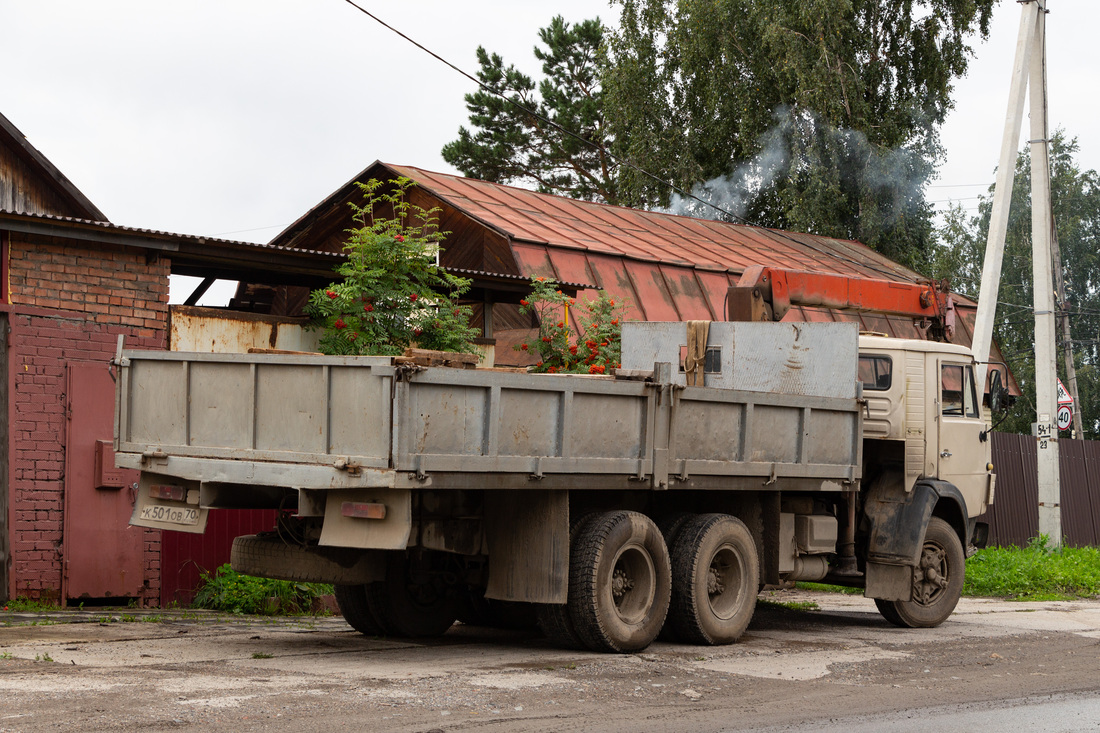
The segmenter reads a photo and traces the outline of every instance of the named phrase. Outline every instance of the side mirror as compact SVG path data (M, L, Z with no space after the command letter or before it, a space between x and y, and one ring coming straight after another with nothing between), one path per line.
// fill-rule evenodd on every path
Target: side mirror
M989 378L989 405L992 412L997 413L1004 411L1007 407L1008 389L1003 385L1000 371L996 370L991 370Z

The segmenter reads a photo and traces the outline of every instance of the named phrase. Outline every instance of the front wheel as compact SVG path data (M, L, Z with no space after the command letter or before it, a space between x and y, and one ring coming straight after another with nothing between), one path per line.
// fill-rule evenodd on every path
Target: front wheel
M913 568L912 597L910 601L889 601L875 599L880 612L890 623L901 627L921 628L938 626L951 615L961 595L964 580L965 560L962 544L958 536L947 522L937 517L932 517L929 521L918 565Z

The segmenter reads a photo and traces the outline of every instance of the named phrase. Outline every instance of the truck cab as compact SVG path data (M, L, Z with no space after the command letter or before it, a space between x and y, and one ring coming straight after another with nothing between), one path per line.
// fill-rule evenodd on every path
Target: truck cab
M900 467L905 492L911 492L917 481L931 479L948 483L956 487L964 500L967 519L983 514L992 502L995 478L992 468L986 409L975 381L975 361L969 349L959 345L925 341L899 339L863 334L859 340L859 374L866 406L864 425L864 462L872 474L889 466Z

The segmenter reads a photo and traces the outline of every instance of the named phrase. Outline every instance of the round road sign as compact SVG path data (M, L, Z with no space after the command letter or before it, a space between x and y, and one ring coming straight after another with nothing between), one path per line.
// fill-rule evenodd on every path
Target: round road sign
M1072 412L1067 405L1060 405L1057 412L1057 425L1060 430L1067 430L1070 426L1072 422Z

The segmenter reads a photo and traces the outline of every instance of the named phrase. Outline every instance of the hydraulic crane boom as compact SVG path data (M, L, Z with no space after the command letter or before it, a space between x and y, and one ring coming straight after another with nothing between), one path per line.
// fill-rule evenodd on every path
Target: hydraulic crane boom
M779 321L794 306L811 306L912 317L919 325L933 341L952 341L955 319L954 301L948 291L946 282L924 281L916 283L879 280L841 275L809 272L752 265L744 271L737 285L730 288L727 299L727 318L734 321Z

